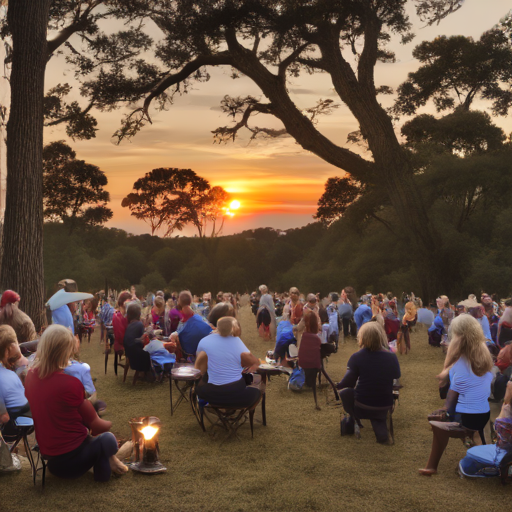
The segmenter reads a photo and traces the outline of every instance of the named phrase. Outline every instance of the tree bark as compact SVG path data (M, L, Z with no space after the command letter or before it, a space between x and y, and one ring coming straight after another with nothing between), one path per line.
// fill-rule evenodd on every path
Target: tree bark
M9 0L7 17L13 40L11 83L11 104L7 130L7 192L3 236L3 256L0 281L2 289L13 289L21 295L20 307L32 318L38 331L44 323L43 217L43 171L42 167L44 78L47 59L47 45L46 34L51 0Z

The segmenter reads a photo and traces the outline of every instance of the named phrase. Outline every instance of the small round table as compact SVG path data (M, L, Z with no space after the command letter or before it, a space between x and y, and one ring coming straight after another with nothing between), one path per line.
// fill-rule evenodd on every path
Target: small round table
M187 390L191 396L194 388L194 384L201 378L201 370L195 369L193 365L185 363L179 363L174 365L170 373L169 384L170 382L170 395L171 417L183 400L187 401L191 401L192 408L195 414L192 397L186 397ZM173 381L179 392L179 396L174 405L173 403ZM185 384L180 385L180 381Z

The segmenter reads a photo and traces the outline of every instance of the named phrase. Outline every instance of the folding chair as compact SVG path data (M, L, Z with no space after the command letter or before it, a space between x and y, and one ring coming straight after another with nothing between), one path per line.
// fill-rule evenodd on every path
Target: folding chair
M38 452L37 458L34 457L27 437L34 432L34 424L32 418L24 417L21 416L10 422L14 432L13 436L7 435L5 437L7 442L10 438L15 437L10 448L12 454L21 441L23 442L25 453L31 467L33 481L34 487L35 485L38 471L42 470L42 487L44 488L45 483L46 463L36 444L33 449L33 450ZM40 460L42 464L42 468L38 468Z
M233 437L240 439L237 433L238 429L245 423L247 412L249 416L251 431L251 436L253 439L254 414L255 410L261 399L261 397L254 405L247 407L234 407L230 406L209 404L204 407L202 411L201 418L202 425L204 430L204 414L206 410L216 415L218 421L212 422L212 431L217 425L222 427L228 432L221 444L230 438ZM211 421L210 418L206 417Z

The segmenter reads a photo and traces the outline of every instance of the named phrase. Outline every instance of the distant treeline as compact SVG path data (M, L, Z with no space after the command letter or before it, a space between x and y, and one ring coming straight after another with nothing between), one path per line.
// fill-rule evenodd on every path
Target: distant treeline
M342 218L327 228L319 222L282 233L269 227L251 230L235 235L209 239L179 237L166 239L148 235L131 235L120 229L99 227L84 228L72 234L60 223L45 223L44 253L45 279L47 297L54 292L56 283L63 278L71 278L77 281L80 290L94 292L107 287L120 289L136 284L140 294L159 289L176 290L187 288L194 293L225 291L251 292L264 282L273 290L282 291L296 285L303 292L319 292L323 295L349 285L354 286L358 293L391 291L397 295L405 291L420 293L419 279L412 265L410 248L400 236L394 236L378 221L366 221L363 229L349 218ZM502 211L484 211L479 219L477 214L462 234L441 219L437 226L442 236L450 240L454 257L445 264L458 266L458 276L462 272L464 279L447 280L446 285L439 293L458 299L482 290L502 296L509 296L512 288L512 238L509 233L512 208Z

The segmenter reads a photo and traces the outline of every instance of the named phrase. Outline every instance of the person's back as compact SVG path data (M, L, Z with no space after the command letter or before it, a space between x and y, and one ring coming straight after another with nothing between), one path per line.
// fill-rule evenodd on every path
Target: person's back
M359 329L367 322L371 320L373 314L371 309L368 305L363 303L358 307L354 313L354 319L357 325L358 329Z
M355 390L355 396L357 401L365 405L379 407L393 404L393 380L400 378L400 368L398 360L395 354L385 350L371 351L366 348L363 348L351 356L348 362L348 368L357 375L358 380Z
M208 382L215 385L222 385L234 382L241 378L243 369L241 365L241 354L249 351L243 342L239 337L231 336L222 336L216 333L212 333L203 338L199 343L197 349L197 353L205 352L208 357Z
M204 337L211 333L212 329L210 325L198 314L194 314L186 323L183 329L179 334L179 339L182 350L187 354L194 355L197 351L197 349L200 342Z
M490 410L488 400L491 391L492 373L488 372L481 376L478 376L474 374L468 361L465 357L460 357L450 370L450 389L459 393L456 408L456 412L460 413L475 414L486 413Z
M37 369L29 371L26 380L26 395L30 404L41 452L46 455L54 456L69 452L80 446L87 436L88 432L78 411L78 407L84 400L84 386L78 379L60 372L56 372L44 379L39 378Z

